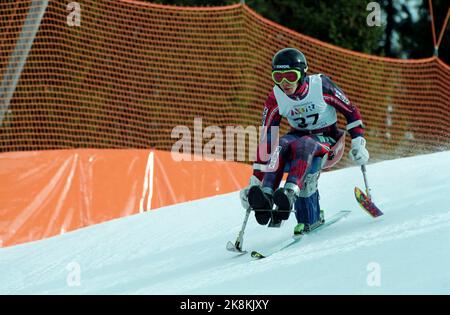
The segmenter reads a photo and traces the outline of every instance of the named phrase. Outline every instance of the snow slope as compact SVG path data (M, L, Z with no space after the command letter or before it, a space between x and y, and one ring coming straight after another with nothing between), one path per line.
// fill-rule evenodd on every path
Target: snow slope
M298 244L260 261L253 260L249 255L238 256L225 250L227 240L234 241L242 223L244 211L240 206L237 192L169 207L108 222L49 239L13 247L0 249L0 294L9 294L267 294L450 294L450 151L372 164L368 166L368 174L375 202L386 214L375 220L360 209L353 197L354 185L364 188L360 168L354 167L322 174L319 182L322 209L326 209L326 217L344 209L353 210L346 219L316 234L307 236ZM252 215L245 233L244 248L260 250L271 248L290 237L295 223L294 215L278 229L259 226ZM79 267L79 282L75 280Z

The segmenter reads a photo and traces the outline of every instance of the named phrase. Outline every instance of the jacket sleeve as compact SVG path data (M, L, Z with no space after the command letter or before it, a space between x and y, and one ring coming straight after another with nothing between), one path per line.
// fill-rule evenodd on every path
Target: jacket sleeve
M264 106L261 127L262 125L259 142L257 149L257 159L253 166L253 174L260 180L262 180L264 176L264 169L268 161L268 156L271 152L272 139L272 127L278 127L280 124L282 116L279 113L279 109L273 91L270 92Z
M359 136L364 136L364 126L361 115L357 107L350 101L339 87L328 77L324 75L321 75L322 80L323 94L324 99L327 104L334 107L337 111L344 115L347 122L346 129L349 133L353 139Z

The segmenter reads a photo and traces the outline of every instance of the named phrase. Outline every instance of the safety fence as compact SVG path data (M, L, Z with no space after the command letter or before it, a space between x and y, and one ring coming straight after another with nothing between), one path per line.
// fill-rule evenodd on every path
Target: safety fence
M205 126L256 126L260 123L263 103L271 87L270 64L273 53L283 47L291 46L301 49L309 59L309 73L323 73L329 75L361 110L367 129L368 145L373 161L449 149L450 119L447 113L450 103L450 68L436 57L419 60L403 60L375 57L342 49L294 32L262 18L245 5L239 4L223 7L197 8L166 6L130 0L78 0L80 12L79 26L75 25L66 1L2 1L0 73L3 77L0 100L2 107L0 134L0 148L1 152L77 148L134 148L170 150L174 142L171 136L172 129L179 125L192 127L194 118L201 117ZM29 28L24 29L24 21L33 5L48 5L11 98L5 99L14 82L11 73L20 66L17 60L23 50L18 43L24 34L33 34ZM284 123L282 131L288 130Z

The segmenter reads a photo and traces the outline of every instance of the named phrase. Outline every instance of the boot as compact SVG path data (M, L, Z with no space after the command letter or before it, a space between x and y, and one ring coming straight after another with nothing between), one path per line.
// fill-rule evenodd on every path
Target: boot
M294 231L294 235L298 236L299 235L304 234L305 226L305 224L303 223L299 223L295 226Z
M325 223L324 214L324 210L321 209L320 212L320 216L319 220L315 223L311 225L310 224L300 223L297 224L294 229L294 235L296 236L307 233L315 229L321 225Z
M262 225L266 225L269 221L271 217L271 213L273 206L273 198L271 192L273 191L269 188L263 188L259 186L253 186L249 189L248 198L249 204L252 209L255 210L255 217L257 222Z
M296 184L290 183L286 183L285 187L277 189L274 194L274 203L278 206L279 214L279 218L283 220L287 220L294 205L298 197L300 190Z

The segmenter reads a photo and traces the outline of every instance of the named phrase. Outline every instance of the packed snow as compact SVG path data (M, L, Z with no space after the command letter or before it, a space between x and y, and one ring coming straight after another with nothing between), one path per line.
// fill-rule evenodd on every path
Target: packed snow
M249 254L239 255L224 249L228 240L234 242L246 212L240 205L238 192L161 208L153 211L115 220L36 242L0 249L0 294L199 294L203 295L226 294L450 294L450 151L370 164L367 168L369 182L375 204L384 212L384 216L374 219L362 210L356 202L353 193L354 186L365 188L359 167L351 167L322 174L319 183L321 205L327 218L340 210L351 210L350 216L314 234L305 236L299 243L262 260L254 260ZM245 231L243 247L248 250L257 250L263 253L290 238L296 223L294 215L278 229L258 225L252 213Z

